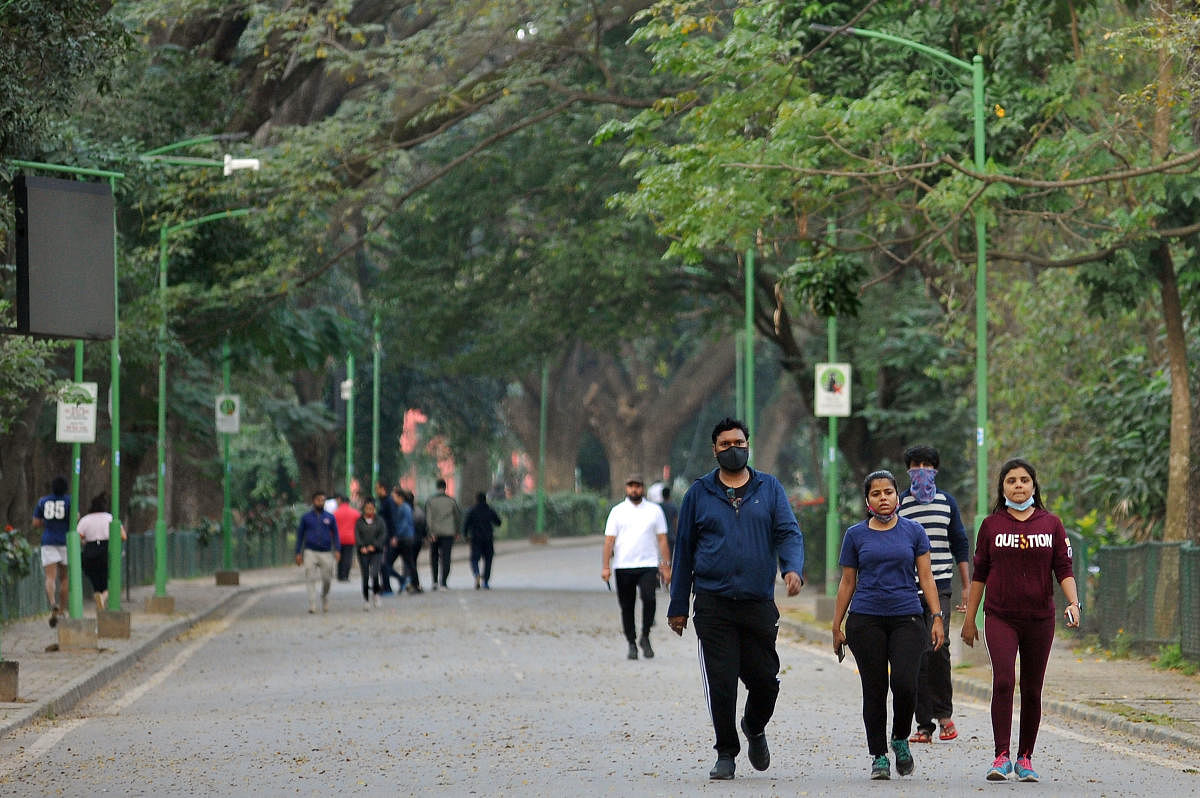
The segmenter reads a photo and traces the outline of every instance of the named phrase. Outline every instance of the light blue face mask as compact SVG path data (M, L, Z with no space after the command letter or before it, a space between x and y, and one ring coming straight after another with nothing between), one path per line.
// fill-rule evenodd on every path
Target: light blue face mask
M1018 504L1013 502L1006 497L1005 502L1006 506L1019 512L1028 509L1034 505L1034 496L1032 495L1026 500Z

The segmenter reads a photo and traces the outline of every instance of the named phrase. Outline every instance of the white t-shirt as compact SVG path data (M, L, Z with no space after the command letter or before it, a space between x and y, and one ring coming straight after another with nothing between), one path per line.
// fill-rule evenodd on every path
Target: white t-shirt
M88 513L78 520L77 529L85 542L108 540L112 515L106 512Z
M635 505L628 498L611 509L606 523L605 536L616 537L611 567L615 569L657 567L660 559L657 536L667 534L666 520L660 506L645 499Z

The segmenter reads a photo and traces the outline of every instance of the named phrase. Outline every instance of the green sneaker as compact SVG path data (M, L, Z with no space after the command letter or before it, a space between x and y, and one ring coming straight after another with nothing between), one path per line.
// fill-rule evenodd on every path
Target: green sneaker
M871 770L871 780L886 780L890 779L890 763L887 755L879 755L874 758Z
M903 739L892 739L891 746L896 756L896 770L899 775L904 776L911 774L914 770L915 764L909 748L908 740Z

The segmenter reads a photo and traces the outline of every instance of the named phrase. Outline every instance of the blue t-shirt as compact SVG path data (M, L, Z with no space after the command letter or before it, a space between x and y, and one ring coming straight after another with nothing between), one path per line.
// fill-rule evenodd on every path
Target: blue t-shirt
M901 516L891 530L872 530L865 520L849 528L844 538L839 559L840 566L855 568L857 573L856 589L851 602L850 611L861 614L883 616L922 614L915 578L915 564L917 557L930 551L929 539L921 525Z
M66 545L70 510L70 496L66 494L50 494L40 498L34 511L33 518L44 520L44 530L41 540L41 545L48 546L61 546Z

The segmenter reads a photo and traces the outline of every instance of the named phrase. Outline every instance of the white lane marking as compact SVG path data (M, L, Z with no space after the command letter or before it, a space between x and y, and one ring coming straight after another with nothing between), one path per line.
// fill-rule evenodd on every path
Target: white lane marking
M205 644L214 636L224 631L236 620L262 598L265 594L260 593L249 597L245 602L190 643L164 668L111 704L101 717L112 715L126 708L156 686L160 684L176 671ZM64 721L42 734L19 753L0 765L0 777L6 777L24 767L26 763L39 760L69 734L87 723L93 717L83 717Z
M199 637L184 647L168 665L114 702L108 714L119 713L163 682L183 665L214 636L223 632L263 597L262 593L249 597L247 601L214 624Z
M17 757L18 763L25 761L35 761L40 759L64 738L68 734L86 722L87 718L78 718L63 723L42 735L31 745L24 749L23 753ZM17 763L7 763L0 771L5 777L14 770Z
M502 639L494 635L489 634L489 638L499 649L505 649L505 644ZM513 669L512 674L516 681L523 681L524 675L522 671Z

